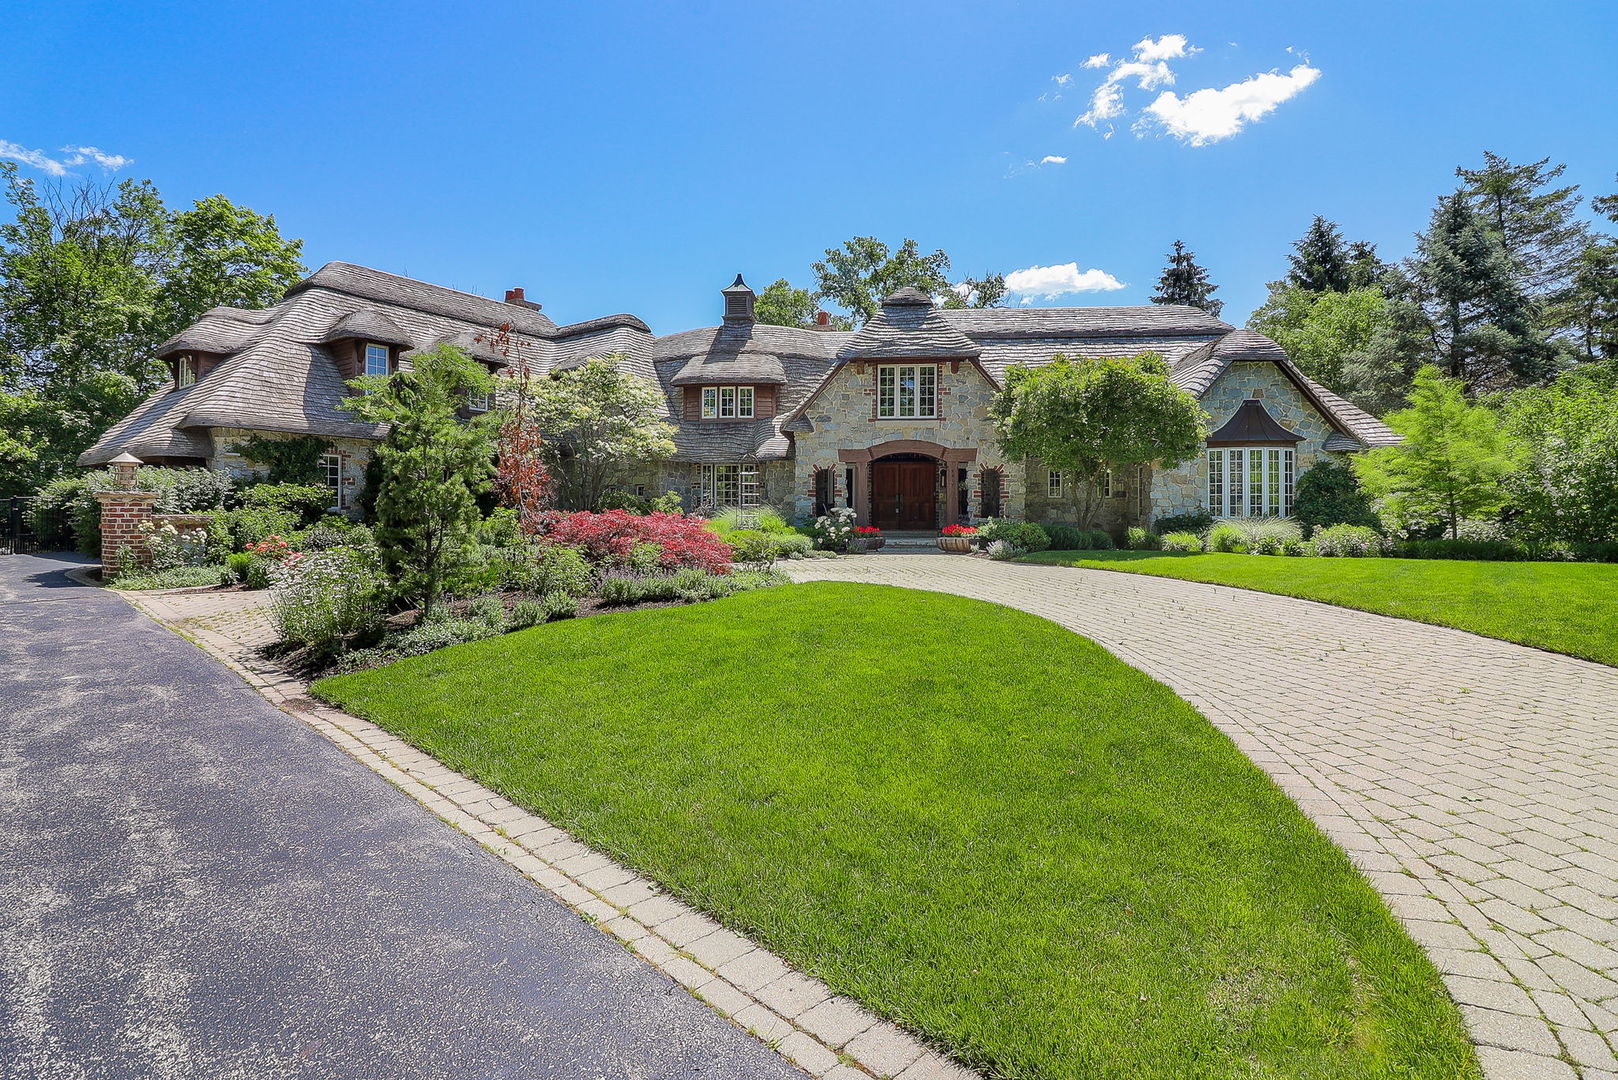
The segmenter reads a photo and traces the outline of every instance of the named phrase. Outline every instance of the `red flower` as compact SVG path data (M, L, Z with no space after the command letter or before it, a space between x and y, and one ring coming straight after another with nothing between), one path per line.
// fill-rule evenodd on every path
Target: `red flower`
M974 535L978 532L977 528L969 525L951 524L942 529L942 535L949 537L968 536Z
M878 527L874 526L857 526L855 530L856 533L863 536L876 536L880 535L882 530Z

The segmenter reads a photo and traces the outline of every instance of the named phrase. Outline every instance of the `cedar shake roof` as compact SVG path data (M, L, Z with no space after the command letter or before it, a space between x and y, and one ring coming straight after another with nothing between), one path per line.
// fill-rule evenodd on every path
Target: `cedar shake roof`
M944 318L927 295L916 287L906 287L885 298L879 311L845 343L837 355L839 361L885 358L977 358L981 351L978 345Z
M1285 428L1271 416L1259 399L1248 399L1243 401L1231 418L1206 440L1209 447L1266 443L1282 443L1295 444L1302 440L1302 436Z
M805 408L844 362L892 358L963 359L976 363L997 384L1011 364L1042 364L1056 356L1116 356L1152 351L1166 358L1176 383L1200 397L1234 361L1266 361L1279 366L1337 429L1326 448L1355 449L1399 441L1386 426L1303 376L1273 341L1222 322L1195 308L1171 306L940 310L918 289L903 289L886 298L878 314L856 333L775 326L742 321L657 337L634 315L613 315L559 327L532 306L497 301L350 264L330 263L288 290L282 302L260 312L217 307L161 347L158 356L189 350L225 357L192 386L156 392L104 435L78 462L85 467L104 464L123 451L142 457L212 457L209 428L228 427L356 439L380 439L383 427L359 422L337 406L349 395L328 342L350 337L399 345L406 364L414 352L448 342L495 366L520 365L539 377L572 369L600 356L619 355L624 370L656 382L665 395L679 461L714 462L779 459L790 455L789 431L813 429ZM684 387L711 383L773 385L777 414L754 421L685 421ZM510 329L509 355L496 350L491 340L503 325Z
M400 346L410 346L413 342L397 325L380 312L369 308L362 308L341 317L320 339L324 343L348 340L359 340L371 343Z

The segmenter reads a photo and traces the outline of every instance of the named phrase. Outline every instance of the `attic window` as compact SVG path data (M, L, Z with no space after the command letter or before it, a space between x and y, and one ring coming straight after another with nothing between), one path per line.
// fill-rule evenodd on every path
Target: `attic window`
M707 386L702 388L702 418L709 419L753 418L755 414L755 388L751 386Z
M367 343L365 347L364 374L369 376L374 375L386 376L390 374L390 351L387 345L372 343Z
M178 355L175 364L175 379L177 388L184 388L193 385L197 380L197 372L196 363L191 353Z

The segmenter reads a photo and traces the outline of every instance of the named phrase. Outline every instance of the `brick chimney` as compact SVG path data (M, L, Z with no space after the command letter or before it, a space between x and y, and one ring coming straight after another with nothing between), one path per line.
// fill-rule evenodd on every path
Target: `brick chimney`
M830 324L830 314L824 310L817 310L815 320L817 326L826 327Z
M527 300L524 295L524 290L521 286L507 289L504 302L536 311L541 310L541 304Z

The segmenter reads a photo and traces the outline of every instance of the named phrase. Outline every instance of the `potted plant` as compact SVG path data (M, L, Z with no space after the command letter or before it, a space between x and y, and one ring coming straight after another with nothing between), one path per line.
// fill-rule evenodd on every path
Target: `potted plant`
M971 553L978 530L971 525L952 524L943 528L937 540L938 547L945 552L954 553Z
M881 549L885 543L885 539L880 528L875 526L857 526L855 530L856 535L863 543L864 549L869 552Z

